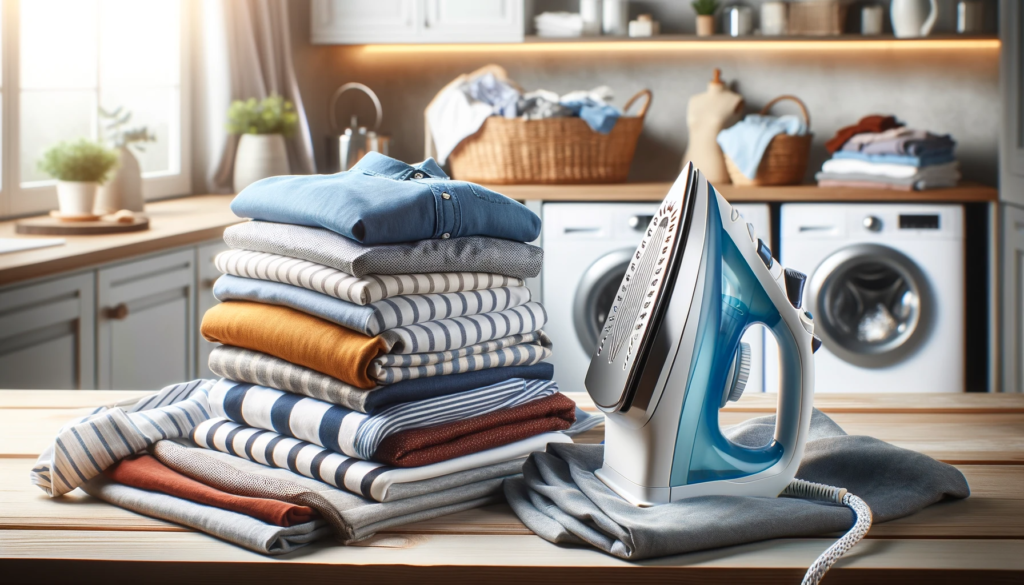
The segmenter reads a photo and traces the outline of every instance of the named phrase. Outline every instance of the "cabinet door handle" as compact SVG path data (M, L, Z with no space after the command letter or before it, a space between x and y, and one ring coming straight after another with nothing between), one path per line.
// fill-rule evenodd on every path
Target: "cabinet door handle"
M107 308L104 312L106 317L110 319L123 320L129 315L129 309L126 303L120 303L112 307Z

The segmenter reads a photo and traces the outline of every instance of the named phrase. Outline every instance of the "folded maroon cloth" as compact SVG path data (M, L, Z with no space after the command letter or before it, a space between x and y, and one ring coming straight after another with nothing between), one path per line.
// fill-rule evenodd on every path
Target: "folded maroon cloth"
M902 126L893 116L870 115L863 118L856 124L842 128L829 140L825 144L826 149L831 153L838 151L852 137L857 134L866 133L876 133Z
M273 499L239 496L216 489L186 476L166 466L151 455L145 454L137 457L125 459L104 471L109 478L119 483L141 489L158 492L190 501L247 515L277 526L286 527L307 522L319 516L312 508Z
M374 454L374 461L398 467L417 467L451 459L519 441L545 432L566 430L575 422L575 403L563 394L558 393L515 407L502 410L460 421L396 433L383 440Z

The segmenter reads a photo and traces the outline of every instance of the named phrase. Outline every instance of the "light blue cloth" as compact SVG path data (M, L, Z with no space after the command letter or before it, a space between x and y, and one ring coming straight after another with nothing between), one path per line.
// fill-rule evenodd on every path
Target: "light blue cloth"
M517 89L506 81L498 79L492 72L473 78L466 87L466 93L474 99L492 106L494 113L509 118L515 118L518 114L517 104L521 95Z
M807 126L803 119L794 115L786 115L778 117L753 114L747 116L741 121L732 126L721 131L717 137L717 141L722 150L748 179L752 179L756 176L757 170L766 149L774 137L781 134L802 135L807 133Z
M585 121L593 131L603 134L609 134L621 115L621 111L615 107L588 97L589 98L566 100L562 101L561 105L567 108Z
M888 154L866 154L862 152L844 151L838 151L833 154L833 158L840 159L852 159L865 161L875 163L898 164L919 167L925 167L948 163L956 160L951 148L949 151L921 156Z

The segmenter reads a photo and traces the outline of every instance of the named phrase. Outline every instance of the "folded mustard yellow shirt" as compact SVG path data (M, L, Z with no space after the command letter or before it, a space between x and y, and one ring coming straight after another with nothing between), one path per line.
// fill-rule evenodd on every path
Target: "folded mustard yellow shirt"
M380 336L370 337L296 310L285 307L251 302L233 301L219 304L206 312L201 325L201 333L208 341L259 351L320 372L362 389L371 389L378 385L367 374L371 360L388 352L388 344Z

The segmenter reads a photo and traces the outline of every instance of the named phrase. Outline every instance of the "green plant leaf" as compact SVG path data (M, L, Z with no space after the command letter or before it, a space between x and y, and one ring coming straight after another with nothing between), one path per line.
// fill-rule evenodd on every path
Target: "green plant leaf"
M97 182L103 183L118 163L119 157L117 150L110 149L97 142L83 138L72 142L62 142L47 150L39 162L39 169L58 180L69 181Z

